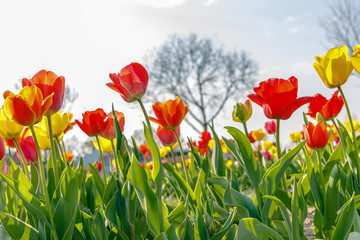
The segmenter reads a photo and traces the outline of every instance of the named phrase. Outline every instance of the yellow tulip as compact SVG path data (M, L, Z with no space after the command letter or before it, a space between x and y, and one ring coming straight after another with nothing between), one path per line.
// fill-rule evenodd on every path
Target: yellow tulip
M261 144L262 148L266 151L267 151L272 147L275 145L271 142L269 141L263 141Z
M236 103L236 106L235 104L234 109L232 115L233 121L238 122L244 123L248 121L252 114L252 107L251 102L250 100L246 100L245 103Z
M225 163L227 168L231 168L233 165L233 161L231 160L229 160Z
M358 122L358 119L354 119L356 120L353 120L354 131L358 131L359 133L360 129L360 126ZM350 132L351 132L351 128L349 120L347 120L349 119L345 120L345 128Z
M3 113L3 111L1 108L0 115L0 136L5 139L12 139L18 137L21 133L24 127L25 126L20 125L13 121L5 117Z
M44 150L47 150L51 148L50 141L50 139L48 133L41 128L39 127L34 127L34 129L36 134L37 140L38 138L39 147ZM63 135L63 134L57 137L60 140L58 141L62 141Z
M222 152L225 153L225 154L230 152L230 151L226 145L223 139L220 139L221 149L222 147Z
M208 146L212 151L214 147L214 139L210 139L208 143Z
M176 166L179 170L182 166L183 165L179 162L178 163L177 161Z
M264 133L263 129L258 129L260 130L256 130L252 131L252 137L253 137L255 141L261 141L266 135L266 133Z
M58 111L58 112L52 115L51 118L51 119L53 134L55 138L61 135L69 125L71 120L74 114L68 113L61 114L61 111ZM43 118L39 123L39 125L44 131L48 132L48 120L47 118Z
M112 153L113 151L112 147L111 140L109 140L105 138L99 137L100 146L103 153ZM93 143L94 147L98 150L99 150L99 147L97 141L94 140ZM116 146L116 138L113 143L114 143L114 146Z
M350 61L348 54L348 50L346 46L332 48L327 52L326 56L318 57L320 56L315 56L316 61L313 65L318 74L324 83L328 88L333 88L338 87L344 84L347 80L353 70L353 67Z
M275 145L273 145L268 151L272 156L273 158L277 158L277 150Z
M303 134L300 132L295 132L290 134L290 138L292 142L297 143L301 141L302 138L303 140Z
M166 157L166 156L169 152L170 151L170 147L162 147L160 150L160 157L162 158Z
M353 47L354 52L352 54L351 58L351 62L355 70L359 75L360 73L360 44L357 45Z

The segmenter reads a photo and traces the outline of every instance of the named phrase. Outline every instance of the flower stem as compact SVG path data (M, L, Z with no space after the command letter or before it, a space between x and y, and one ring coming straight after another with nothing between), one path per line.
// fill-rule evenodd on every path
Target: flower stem
M149 118L146 111L144 106L141 100L142 99L139 99L137 100L140 105L140 106L142 110L148 126L149 131L151 135L152 137L153 135L153 134L151 126L149 119Z
M318 163L319 169L320 179L321 183L322 191L325 197L325 182L323 173L323 169L321 161L320 154L319 150L314 151L316 152Z
M19 152L21 156L24 170L26 175L29 180L30 178L29 173L26 160L24 156L23 152L16 138L13 138L13 140L17 149Z
M338 88L343 99L346 109L350 124L353 140L353 142L355 150L356 164L358 180L359 184L360 182L360 167L358 151L357 141L352 119L349 107L347 101L340 85Z
M120 171L119 164L117 156L117 152L115 148L113 140L111 140L111 144L113 152L116 165L116 169L118 177L120 177Z
M179 137L175 129L173 129L174 132L179 145L180 150L182 159L183 166L186 180L187 183L190 184L190 179L189 174L187 170L186 161L185 163L185 158L181 142L180 141Z
M53 227L53 235L56 240L58 239L57 235L55 231L55 226L53 217L52 213L50 200L48 192L46 185L46 181L44 171L43 163L39 146L35 131L33 126L30 126L30 128L33 138L35 144L38 157L39 167L40 165L40 171L42 186L45 197L45 199L49 214L50 222Z
M281 156L280 138L280 119L276 119L276 140L277 156L278 160L280 160ZM282 177L282 182L283 188L286 192L287 191L286 186L286 173L285 171Z
M50 142L51 150L51 158L53 162L53 167L55 182L56 186L59 182L59 178L57 165L56 154L54 140L53 131L52 129L51 116L47 116L48 129Z
M170 146L171 153L172 157L175 167L176 170L178 171L177 163L176 160L172 146Z
M243 127L246 135L249 139L248 129L247 128L246 122L241 123L243 124Z
M106 177L105 166L102 152L100 144L99 138L97 135L95 136L98 144L100 156L102 165L102 167L104 178L105 188L107 184L106 180L107 182Z
M64 150L62 148L60 142L58 138L55 138L57 144L61 153L63 160L64 163L67 161L66 154Z

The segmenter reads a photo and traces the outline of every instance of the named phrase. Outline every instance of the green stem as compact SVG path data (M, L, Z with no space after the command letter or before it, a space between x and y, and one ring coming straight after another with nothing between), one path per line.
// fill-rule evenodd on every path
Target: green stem
M276 140L277 156L278 160L280 160L281 156L280 138L280 119L276 119ZM287 191L286 186L286 173L285 171L282 177L282 182L283 188L286 192Z
M42 186L45 197L45 199L49 214L50 222L53 228L53 230L52 230L54 238L57 240L58 238L57 234L56 234L54 221L52 213L50 200L48 192L46 185L46 181L44 171L43 163L41 154L38 142L35 131L33 126L30 126L30 128L33 138L35 144L38 157L39 167L40 165L40 171Z
M110 177L112 174L112 166L111 155L112 154L108 153L109 163L109 169Z
M58 138L55 138L57 144L61 153L63 160L64 163L68 162L67 161L66 154L62 148L60 142Z
M116 169L118 177L120 177L120 171L119 164L117 156L117 154L114 144L113 140L111 140L111 144L113 152L116 165Z
M179 137L175 129L173 129L173 133L174 132L179 145L183 166L184 171L186 180L189 185L190 185L190 178L189 174L187 170L186 161L185 163L185 158L181 142L180 141Z
M352 119L349 107L347 101L340 85L338 88L343 99L345 105L349 120L352 134L355 151L356 154L354 154L356 158L356 165L357 171L358 181L360 184L360 167L358 151L357 141Z
M48 129L50 142L51 148L51 158L53 163L53 167L55 182L56 186L59 182L59 178L57 165L56 154L54 140L53 131L52 129L51 116L47 116Z
M172 146L170 146L171 153L172 157L175 167L176 170L179 171L178 169L176 160Z
M13 140L17 149L19 152L21 156L24 170L26 175L29 180L30 178L29 173L26 160L22 150L16 138L13 138Z
M99 138L97 135L95 136L98 144L100 156L102 165L102 167L104 178L105 188L107 184L106 176L105 167L105 166L102 152L100 144Z
M142 99L139 99L137 100L140 105L142 110L148 126L149 131L151 135L152 137L153 135L153 134L151 126L149 119L149 118L146 111L144 106L141 100Z
M243 127L246 135L249 139L248 129L247 128L246 122L241 123L243 124Z
M319 150L314 151L316 152L318 162L319 170L320 178L322 189L322 191L325 197L325 182L323 173L323 169L321 161L320 154Z

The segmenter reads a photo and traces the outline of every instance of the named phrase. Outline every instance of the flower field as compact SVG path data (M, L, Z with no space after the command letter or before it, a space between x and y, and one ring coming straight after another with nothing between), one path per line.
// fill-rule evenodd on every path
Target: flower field
M65 78L50 71L42 70L29 79L23 78L21 90L17 93L5 91L0 116L0 204L0 239L151 239L160 240L207 239L214 240L237 239L285 239L292 240L307 239L304 228L309 208L316 209L313 218L313 235L319 239L360 239L360 160L359 153L360 137L355 133L360 131L357 121L352 119L351 111L343 91L350 74L360 74L360 45L356 45L350 57L346 45L330 49L325 56L316 56L313 66L326 87L334 89L333 95L328 99L319 93L309 96L297 96L301 81L294 77L287 79L271 78L259 83L245 101L235 104L232 116L233 121L239 123L239 128L224 126L232 138L219 138L212 125L208 126L210 130L202 133L198 142L183 136L187 144L180 142L181 125L188 112L188 107L179 96L164 102L156 102L152 106L154 116L149 116L142 100L150 80L147 71L140 63L132 63L126 66L118 73L109 74L111 82L106 85L128 103L137 102L144 116L143 133L147 143L136 142L133 138L123 135L126 114L115 110L106 114L102 108L83 113L82 118L74 121L72 113L60 113L65 93ZM75 161L73 155L67 151L63 136L74 127L79 127L86 135L94 139L93 143L100 153L100 159L89 166L85 165L82 159ZM308 106L301 132L289 134L293 145L290 149L282 147L279 136L281 124L291 120L292 114L303 105ZM253 103L260 106L269 121L264 124L264 129L248 131L247 122L251 120ZM348 120L341 122L336 118L341 111L347 111ZM16 150L16 160L5 154L7 148ZM106 164L110 166L109 172L104 171Z

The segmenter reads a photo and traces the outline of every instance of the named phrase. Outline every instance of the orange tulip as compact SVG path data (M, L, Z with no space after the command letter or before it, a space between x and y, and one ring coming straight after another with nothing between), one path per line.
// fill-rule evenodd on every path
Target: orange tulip
M105 128L105 121L106 115L103 109L99 108L94 111L87 111L81 115L83 116L82 123L80 121L76 120L75 121L82 131L86 133L90 137L102 134Z
M175 134L172 130L167 130L161 126L160 125L155 133L157 134L157 135L159 139L163 146L172 146L177 143L177 140ZM177 134L180 135L180 127L177 127L176 130Z
M146 91L148 83L148 74L145 68L139 63L134 62L122 68L119 74L113 73L108 75L113 83L107 83L106 85L113 90L119 93L123 99L127 102L133 102L142 98L142 97Z
M319 121L316 126L311 122L310 121L308 126L305 126L304 124L303 128L304 134L307 141L307 145L312 149L320 149L324 148L327 144L329 139L329 135L326 129L325 125L323 121Z
M25 79L27 78L22 79L22 87L28 86L32 86L34 85L38 87L42 93L44 98L49 97L47 96L53 95L53 100L51 105L44 115L48 116L53 114L59 111L62 105L65 91L65 78L62 76L58 77L54 72L44 70L40 70L39 72L34 75L31 79Z
M112 140L116 138L116 134L114 122L113 113L111 112L107 115L106 119L105 128L101 136L109 140ZM121 112L115 111L115 114L120 127L122 133L124 130L125 118L123 113Z
M164 103L158 102L157 102L153 105L153 109L155 114L157 118L149 117L150 120L160 125L166 129L167 130L172 130L177 128L180 124L184 118L188 111L188 106L183 103L179 96L177 96L175 100L169 100Z
M36 86L26 86L20 90L19 94L16 95L9 91L5 91L4 96L5 100L3 108L4 115L9 119L14 121L19 124L25 126L30 126L35 124L39 122L42 118L45 112L49 109L52 104L52 100L53 94L49 95L44 99L41 90Z

